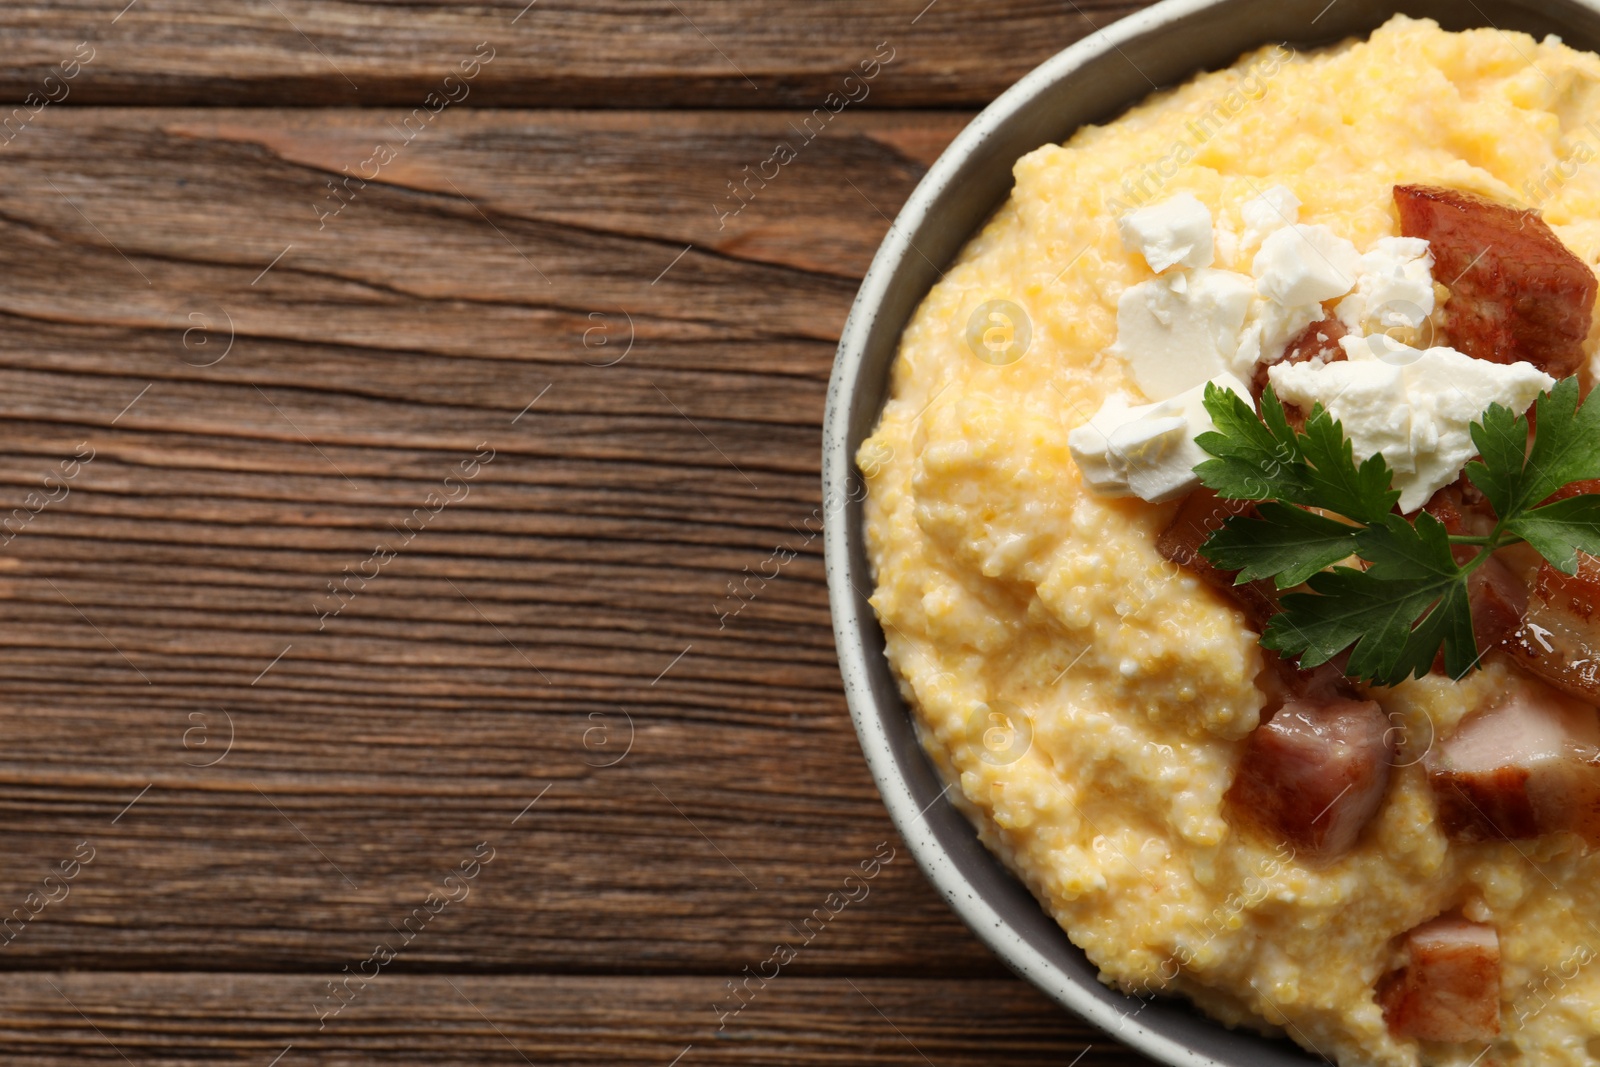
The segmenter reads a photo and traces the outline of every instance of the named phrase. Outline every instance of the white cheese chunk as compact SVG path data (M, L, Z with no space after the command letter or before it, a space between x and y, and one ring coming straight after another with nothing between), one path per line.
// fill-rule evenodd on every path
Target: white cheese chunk
M1336 312L1341 322L1354 333L1380 333L1397 328L1415 330L1434 310L1433 258L1426 241L1420 238L1386 237L1379 240L1361 257L1355 289L1338 304Z
M1195 443L1194 438L1215 428L1203 402L1205 387L1203 383L1179 395L1153 404L1130 407L1126 395L1110 395L1094 417L1068 434L1068 447L1086 482L1098 494L1113 496L1132 496L1158 503L1177 498L1200 486L1192 468L1209 457ZM1238 394L1251 404L1249 390L1235 377L1222 373L1211 382Z
M1259 299L1252 302L1240 340L1240 345L1234 364L1234 373L1242 378L1252 378L1257 363L1275 363L1283 357L1287 344L1309 325L1325 317L1321 303L1311 303L1286 307L1276 301Z
M1149 280L1125 289L1118 301L1118 337L1110 352L1125 359L1136 386L1151 400L1163 400L1190 389L1230 370L1238 353L1240 332L1256 291L1250 277L1207 267Z
M1352 242L1336 235L1325 226L1298 224L1280 229L1266 237L1254 259L1252 268L1260 294L1285 306L1304 305L1344 296L1354 286L1360 264L1360 256Z
M1277 364L1269 369L1269 378L1279 398L1309 411L1318 402L1341 423L1358 462L1381 453L1394 473L1394 487L1400 490L1399 508L1409 513L1422 507L1437 490L1454 481L1477 451L1468 428L1495 402L1521 413L1556 380L1526 362L1504 365L1476 359L1445 346L1419 350L1374 335L1341 339L1348 360L1330 363Z
M1140 252L1155 272L1160 273L1174 266L1193 268L1210 266L1214 260L1214 246L1211 211L1191 193L1180 193L1166 200L1123 216L1117 224L1125 250Z
M1257 248L1268 235L1298 222L1301 203L1294 193L1284 185L1277 185L1240 204L1240 213L1245 229L1240 241L1240 249L1245 250Z
M1228 265L1236 263L1240 257L1240 236L1223 220L1218 220L1213 229L1214 257L1216 262Z

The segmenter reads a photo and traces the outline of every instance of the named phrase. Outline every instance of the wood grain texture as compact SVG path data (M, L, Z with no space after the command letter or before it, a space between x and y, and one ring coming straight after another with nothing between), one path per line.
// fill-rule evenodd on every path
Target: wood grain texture
M22 99L84 40L94 49L61 100L0 131L0 693L0 971L0 1058L9 1064L373 1063L1142 1064L1007 974L929 888L892 830L860 756L839 689L817 533L819 424L839 326L888 221L969 114L1042 58L1133 4L731 2L455 4L74 0L0 10L0 98ZM865 99L822 122L813 110L884 40L895 50ZM463 100L419 114L423 99L482 40L495 50ZM736 1015L728 985L782 942L799 954ZM379 943L396 957L345 1006L329 985L370 964ZM846 878L877 856L866 894L833 913ZM781 142L796 150L774 178L750 179Z
M832 92L858 93L842 79L886 42L894 58L861 102L879 107L982 106L1049 55L1142 5L1121 0L985 0L896 0L867 4L846 0L519 0L475 3L326 0L55 0L6 4L0 12L0 37L9 59L0 75L0 97L20 102L87 40L94 57L67 86L69 100L94 104L253 105L417 106L461 60L487 41L496 56L471 87L471 103L483 106L816 108Z
M362 155L392 115L324 113L312 133L266 113L62 110L12 145L10 184L0 192L0 269L19 283L1 296L0 408L9 428L0 504L27 517L0 553L0 676L10 697L0 787L16 861L0 878L0 900L18 898L82 837L101 851L79 885L6 948L12 960L229 970L337 966L414 905L429 883L481 840L502 852L483 895L412 954L413 962L497 972L738 971L752 951L801 921L892 833L858 753L838 689L814 513L822 393L853 279L887 223L848 188L851 173L892 211L911 188L932 141L959 120L848 115L792 177L740 216L744 247L709 248L717 234L698 198L782 116L753 116L722 152L678 153L699 119L606 115L589 138L575 115L451 114L323 226L311 211L334 159ZM796 967L838 973L999 973L902 856ZM668 158L652 194L616 192L615 218L562 190ZM95 455L34 518L25 501L80 444ZM799 554L740 611L728 585L760 570L780 544ZM814 269L781 262L800 218Z
M449 1065L600 1064L651 1067L727 1064L811 1067L846 1064L868 1067L975 1067L998 1064L1104 1067L1146 1064L1067 1019L1030 988L1011 981L777 978L721 1029L712 1005L721 987L712 979L420 977L386 972L353 992L341 1013L320 1018L316 1007L328 997L324 981L308 976L41 973L15 976L0 993L0 1053L8 1061L44 1065L94 1063L183 1065L215 1062L296 1065L409 1064Z

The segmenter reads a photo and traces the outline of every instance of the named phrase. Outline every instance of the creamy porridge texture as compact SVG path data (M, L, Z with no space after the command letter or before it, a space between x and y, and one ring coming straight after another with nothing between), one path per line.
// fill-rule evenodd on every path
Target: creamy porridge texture
M1159 551L1187 472L1127 497L1127 471L1097 468L1068 437L1095 418L1133 426L1115 405L1162 404L1135 427L1146 446L1182 452L1185 393L1225 377L1248 394L1252 369L1324 315L1349 326L1341 381L1358 391L1383 328L1375 303L1400 307L1398 336L1435 362L1451 359L1425 342L1451 301L1451 277L1428 275L1431 258L1401 238L1395 186L1454 188L1539 213L1584 265L1600 258L1600 59L1561 44L1498 31L1449 32L1399 16L1367 39L1311 54L1269 47L1017 162L1014 192L925 299L903 335L887 407L857 460L868 477L867 538L878 584L872 600L924 744L985 839L1114 985L1133 994L1183 994L1223 1022L1277 1032L1343 1064L1597 1064L1600 1046L1600 854L1571 832L1507 841L1446 832L1431 776L1436 750L1476 711L1545 688L1500 650L1457 682L1439 673L1361 692L1381 705L1387 744L1380 806L1352 827L1352 844L1328 854L1242 827L1225 797L1269 704L1259 619ZM1442 914L1498 935L1498 1033L1487 1040L1418 1040L1377 992L1425 942ZM1425 415L1448 444L1455 416L1410 387L1405 361L1380 362L1380 395L1407 399L1412 442ZM1290 221L1336 272L1364 281L1325 296L1315 266L1275 260ZM1398 472L1414 460L1415 495L1427 500L1439 451L1413 456L1375 419L1369 433ZM1347 405L1346 428L1362 425L1351 394L1321 394L1303 363L1272 372L1279 393ZM1143 332L1187 314L1193 354L1164 363ZM1519 364L1488 385L1524 406L1552 379Z

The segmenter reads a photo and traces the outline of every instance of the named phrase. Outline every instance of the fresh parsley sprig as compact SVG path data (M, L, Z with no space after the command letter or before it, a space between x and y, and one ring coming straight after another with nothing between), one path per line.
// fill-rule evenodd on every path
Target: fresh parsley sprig
M1303 669L1322 664L1350 648L1347 675L1388 686L1428 672L1442 646L1449 676L1461 678L1478 663L1468 593L1468 578L1499 548L1525 541L1562 572L1576 573L1579 552L1600 555L1600 495L1584 494L1540 506L1556 490L1572 482L1600 477L1600 403L1580 403L1577 380L1569 377L1537 399L1530 445L1530 419L1494 404L1470 430L1481 455L1465 471L1495 510L1496 526L1485 536L1450 535L1441 521L1424 511L1409 520L1394 510L1400 495L1381 454L1358 463L1340 424L1318 404L1299 432L1289 425L1282 405L1269 385L1258 417L1243 397L1210 385L1203 399L1217 429L1199 436L1196 443L1213 457L1194 468L1202 483L1224 498L1258 502L1254 515L1233 516L1202 545L1200 554L1222 569L1238 571L1236 583L1272 578L1280 591L1305 584L1311 591L1287 593L1263 633L1263 646L1298 658ZM1477 554L1458 564L1452 548L1473 545ZM1360 566L1338 565L1354 557Z

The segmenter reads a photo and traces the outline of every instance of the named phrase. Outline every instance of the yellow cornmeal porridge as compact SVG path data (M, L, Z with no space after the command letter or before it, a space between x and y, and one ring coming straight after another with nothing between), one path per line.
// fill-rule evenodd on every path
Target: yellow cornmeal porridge
M1392 187L1409 181L1458 188L1540 210L1557 234L1587 264L1600 257L1600 58L1499 30L1448 34L1431 22L1397 17L1367 40L1308 55L1267 48L1017 162L1013 194L924 301L903 336L888 405L857 460L868 476L867 535L878 584L872 600L923 739L989 845L1027 884L1111 983L1131 992L1180 992L1226 1023L1276 1030L1344 1064L1470 1063L1483 1049L1394 1039L1373 994L1378 978L1397 965L1390 939L1451 907L1499 928L1503 1033L1479 1063L1595 1064L1600 1054L1600 857L1557 837L1516 843L1450 844L1437 827L1422 754L1509 679L1497 658L1459 684L1435 675L1388 690L1382 703L1404 738L1384 805L1352 853L1320 867L1230 828L1221 800L1263 704L1258 638L1234 606L1159 555L1153 542L1177 508L1090 494L1068 453L1067 436L1117 390L1139 395L1112 345L1119 293L1153 274L1119 239L1116 219L1131 209L1187 191L1207 204L1222 231L1243 232L1239 204L1280 183L1300 197L1302 222L1323 224L1362 247L1398 232ZM1017 304L1032 330L1024 356L1008 366L976 357L967 323L990 300ZM1021 710L1033 734L994 752L983 737L1009 705ZM1219 241L1216 267L1249 272L1249 260Z

